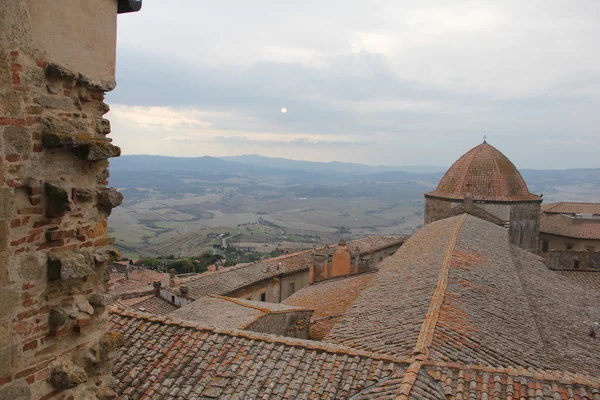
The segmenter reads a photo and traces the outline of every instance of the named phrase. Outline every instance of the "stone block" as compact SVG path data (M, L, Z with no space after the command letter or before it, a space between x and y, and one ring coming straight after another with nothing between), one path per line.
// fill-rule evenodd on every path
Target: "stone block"
M55 389L71 389L78 386L78 385L87 381L87 375L83 369L67 359L63 359L50 364L51 373L48 381Z
M59 97L43 95L36 99L35 102L41 106L45 108L55 109L66 110L73 108L73 104L71 99L67 97Z
M104 160L108 158L120 156L121 152L120 148L111 144L107 139L101 138L97 138L83 134L74 134L62 132L51 132L47 131L42 133L42 144L47 148L67 148L72 150L75 155L82 159L90 161L95 161Z
M43 278L47 258L46 255L40 252L29 252L23 254L19 256L18 261L19 268L17 270L19 277L24 281L34 281L39 280Z
M46 182L45 184L46 202L46 216L51 218L56 217L62 216L66 212L71 210L69 197L68 192L62 185L63 184Z
M25 127L19 126L8 126L4 128L3 132L5 152L7 154L28 154L32 146L31 141L31 135L29 129Z
M110 215L112 209L122 204L123 199L123 195L113 188L104 188L99 191L98 196L98 205L101 210Z
M49 319L48 321L51 328L57 328L62 326L66 324L74 319L76 315L73 310L68 307L64 306L56 306L52 307L49 313Z
M89 303L95 308L105 307L113 303L113 297L107 294L103 294L93 293L95 294L91 294L88 298Z
M63 252L65 253L53 254L48 255L48 280L64 280L82 278L95 275L93 259L85 254L72 252Z
M10 383L0 388L0 400L31 400L32 396L31 391L28 384L24 379L21 379Z

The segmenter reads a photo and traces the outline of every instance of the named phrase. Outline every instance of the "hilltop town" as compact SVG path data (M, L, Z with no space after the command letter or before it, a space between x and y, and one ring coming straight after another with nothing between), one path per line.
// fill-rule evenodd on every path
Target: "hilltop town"
M271 257L230 266L214 264L208 272L180 274L125 265L109 229L109 217L123 201L123 195L109 184L109 159L120 156L121 149L113 144L105 94L115 89L117 14L135 18L141 1L117 0L60 2L19 0L0 3L0 126L0 299L0 400L187 399L553 399L600 400L600 202L544 201L542 194L534 192L509 157L485 139L458 158L436 184L419 194L423 205L419 226L405 234L347 235L342 228L321 241ZM231 231L205 233L226 248ZM277 229L270 221L261 226Z

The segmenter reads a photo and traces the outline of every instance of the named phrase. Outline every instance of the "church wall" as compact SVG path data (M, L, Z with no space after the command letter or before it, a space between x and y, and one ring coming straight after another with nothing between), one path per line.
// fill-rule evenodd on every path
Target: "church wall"
M500 203L482 202L474 201L473 203L503 221L509 221L510 219L511 205L506 203Z
M112 208L121 203L122 195L108 188L108 158L119 155L121 151L104 137L110 132L110 123L102 117L110 109L104 102L104 93L114 88L114 62L117 9L117 0L82 1L26 0L0 1L0 162L0 292L3 298L0 313L0 398L25 399L56 395L65 398L86 399L111 395L109 352L119 339L106 333L106 284L108 280L107 262L119 255L109 247L114 240L108 236L107 218Z
M541 202L521 202L511 204L511 208L509 232L509 238L511 243L523 249L537 253L538 249L539 236L541 212Z
M445 213L453 207L461 203L460 202L432 197L425 197L425 208L424 223L427 224L435 221L435 217Z

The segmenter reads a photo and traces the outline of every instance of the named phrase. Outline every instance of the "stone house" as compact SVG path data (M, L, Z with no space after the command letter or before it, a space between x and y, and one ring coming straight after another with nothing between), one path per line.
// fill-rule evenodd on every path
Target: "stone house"
M542 207L543 215L541 221L539 254L546 259L549 268L556 270L567 270L596 271L600 272L600 203L566 203L549 203Z

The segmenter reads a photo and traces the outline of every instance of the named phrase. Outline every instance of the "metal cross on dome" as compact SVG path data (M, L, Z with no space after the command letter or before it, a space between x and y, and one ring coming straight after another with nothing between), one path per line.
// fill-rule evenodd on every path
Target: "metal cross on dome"
M485 135L483 136L484 142L485 143L487 143L486 138L487 140L487 135Z

